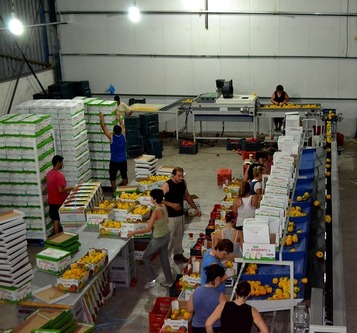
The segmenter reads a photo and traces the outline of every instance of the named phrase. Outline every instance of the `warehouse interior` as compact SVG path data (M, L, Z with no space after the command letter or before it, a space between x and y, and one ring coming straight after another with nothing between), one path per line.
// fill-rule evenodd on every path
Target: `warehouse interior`
M241 178L244 160L237 152L226 147L227 139L258 137L266 146L275 146L280 134L273 131L273 113L265 110L277 85L282 83L293 105L309 105L305 112L299 112L308 135L313 125L323 132L323 118L327 110L334 110L335 124L332 148L335 158L331 169L333 190L332 203L333 211L339 213L339 223L333 227L333 269L316 258L315 252L326 251L323 235L313 244L309 244L308 276L310 283L306 289L304 302L310 309L310 316L321 321L323 328L309 327L316 332L353 332L357 325L353 311L356 301L349 293L357 267L352 259L355 252L354 201L356 183L357 89L357 0L311 1L204 0L99 1L47 0L2 0L0 6L0 117L19 113L20 106L37 99L71 99L79 95L111 102L117 93L123 102L137 106L134 117L147 107L157 111L158 127L162 146L158 164L164 166L180 165L184 168L190 193L198 195L203 213L201 217L189 218L185 231L184 241L185 255L189 256L191 248L209 221L212 208L225 194L216 182L217 170L230 167L234 178ZM146 292L143 287L144 266L135 261L137 283L127 288L116 288L115 294L99 312L96 323L98 332L151 332L147 316L157 297L169 296L169 291L159 285ZM316 148L314 196L324 205L323 179L324 170L321 161L326 157L320 141L314 143L313 139L304 143ZM288 310L263 312L271 332L291 332L291 318ZM16 326L24 317L23 306L3 303L0 307L6 315L0 326L0 331ZM244 98L235 110L240 116L225 121L220 117L235 107L228 99L219 100L220 82L229 83L234 104L237 96ZM7 23L11 17L17 17L24 24L24 33L18 36L10 33ZM31 264L36 265L36 254L43 249L43 243L31 239L28 248ZM180 140L197 141L195 154L179 154ZM135 181L135 155L128 156L129 183ZM132 22L128 16L128 8L134 5L141 12L140 21ZM333 290L325 289L324 271L333 270ZM333 294L331 303L332 315L320 293ZM2 212L6 204L6 190L1 190L0 203ZM172 263L173 275L182 273L183 266ZM216 114L210 120L199 114L202 109ZM102 182L106 196L110 181L103 178ZM320 296L321 302L317 309L312 305ZM88 147L88 160L94 156ZM155 268L160 270L159 263L154 259ZM73 172L66 176L72 181ZM87 127L89 133L97 131Z

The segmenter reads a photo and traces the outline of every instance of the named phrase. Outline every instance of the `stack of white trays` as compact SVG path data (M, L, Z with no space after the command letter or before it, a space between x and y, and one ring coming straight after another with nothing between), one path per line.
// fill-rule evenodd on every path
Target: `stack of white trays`
M143 155L139 157L135 159L134 158L135 163L135 167L136 179L139 179L146 178L152 175L155 175L157 170L157 165L158 159L154 156L156 155Z

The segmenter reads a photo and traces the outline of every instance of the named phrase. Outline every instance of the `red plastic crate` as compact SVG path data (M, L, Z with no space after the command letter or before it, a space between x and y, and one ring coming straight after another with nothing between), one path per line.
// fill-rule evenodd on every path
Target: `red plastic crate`
M232 179L232 169L228 168L217 169L217 185L220 186L225 182L225 180L231 181Z
M249 159L249 155L252 154L253 156L253 160L255 157L255 155L256 151L252 151L244 150L242 152L242 157L243 161L247 159Z
M149 313L149 329L150 333L159 333L162 326L163 326L164 322L164 321L171 306L171 302L177 298L174 297L157 297L153 306L153 307Z

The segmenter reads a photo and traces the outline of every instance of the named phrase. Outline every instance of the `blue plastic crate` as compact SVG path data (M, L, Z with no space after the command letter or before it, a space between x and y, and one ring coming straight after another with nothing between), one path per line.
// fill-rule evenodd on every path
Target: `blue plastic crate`
M299 175L308 174L314 173L316 154L316 149L310 148L304 148L302 152L300 164L299 169Z
M300 231L301 232L297 234L308 234L309 230L309 223L305 221L306 222L300 222L302 223L296 222L294 227L294 231L290 233L291 232L287 232L287 234L294 234L298 232L296 231Z
M298 216L294 217L290 216L289 219L289 221L291 221L295 223L305 223L305 222L309 223L310 219L310 207L308 207L304 208L300 206L302 209L302 211L307 215L303 216Z

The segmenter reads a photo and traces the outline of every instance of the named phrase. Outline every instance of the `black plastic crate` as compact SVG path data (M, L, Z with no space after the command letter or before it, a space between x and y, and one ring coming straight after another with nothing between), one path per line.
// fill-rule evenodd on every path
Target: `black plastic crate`
M227 139L226 144L226 150L242 150L242 139Z
M126 130L139 130L141 125L141 121L139 116L132 115L132 116L124 118L124 122Z
M151 137L159 134L159 123L158 114L156 113L146 113L140 115L141 127L141 131L142 135Z
M73 81L73 91L76 97L77 96L82 96L91 97L91 93L89 83L89 81L85 80L83 81Z
M136 157L140 156L144 154L144 148L142 146L138 145L139 146L135 146L127 147L127 156L133 158L131 157Z
M198 152L198 144L197 142L192 145L184 145L180 144L179 151L180 154L197 154Z
M163 142L158 138L147 138L146 140L145 138L144 145L145 149L150 150L163 150Z
M195 244L195 245L190 248L190 256L202 256L202 246L203 246L205 238L199 237L201 238L198 238ZM200 248L197 248L198 244L202 245L201 246Z
M144 141L142 136L137 136L135 137L126 137L127 143L127 147L136 146L140 146L144 148Z
M75 97L73 86L73 82L69 82L65 81L67 82L58 82L48 86L48 93L53 96L57 98L68 99Z
M135 104L146 104L146 99L144 98L145 99L140 99L130 98L129 101L129 106Z
M132 140L139 138L143 139L143 137L139 131L137 129L133 130L129 130L125 129L125 136L127 141Z
M145 149L145 153L149 155L153 155L157 158L162 158L162 149Z
M169 289L169 296L177 298L180 294L182 291L182 287L178 285L178 283L182 277L183 276L182 274L178 274L173 284L172 285Z
M242 144L242 148L243 150L254 151L260 150L262 148L262 144L261 141L251 142L243 139Z
M140 117L141 122L142 126L146 126L154 122L154 123L158 123L159 122L158 113L144 113L139 115Z

